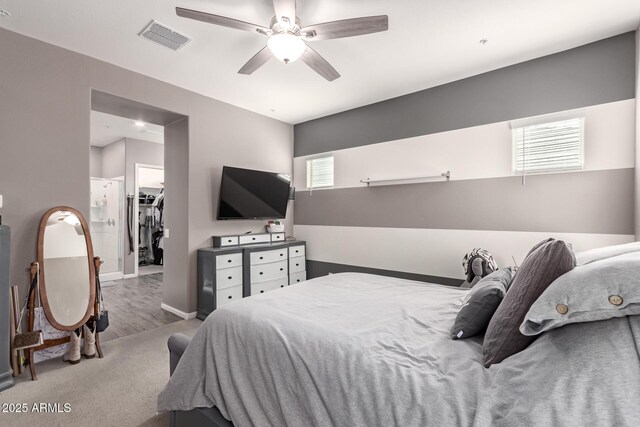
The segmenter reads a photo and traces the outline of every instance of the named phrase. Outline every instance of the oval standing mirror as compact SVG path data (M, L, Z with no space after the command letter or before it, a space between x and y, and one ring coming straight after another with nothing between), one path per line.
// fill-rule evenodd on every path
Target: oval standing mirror
M76 329L85 323L92 313L95 296L95 271L93 267L93 251L91 238L86 220L78 210L65 206L52 208L44 214L40 224L38 238L38 261L40 265L40 295L43 308L48 321L55 329L68 331Z

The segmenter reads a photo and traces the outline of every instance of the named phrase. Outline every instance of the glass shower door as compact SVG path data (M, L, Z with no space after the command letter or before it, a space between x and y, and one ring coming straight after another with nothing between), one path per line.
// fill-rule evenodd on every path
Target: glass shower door
M99 256L103 262L100 271L100 280L105 281L123 279L123 234L124 206L123 181L97 178L91 178L91 191L90 226L95 256Z

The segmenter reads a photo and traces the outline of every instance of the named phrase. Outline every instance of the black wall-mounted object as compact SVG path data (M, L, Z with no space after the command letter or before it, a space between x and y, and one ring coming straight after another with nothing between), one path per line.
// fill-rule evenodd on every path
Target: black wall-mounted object
M287 207L290 194L291 183L289 175L278 173L253 170L225 166L223 169L217 219L221 220L236 219L285 219Z

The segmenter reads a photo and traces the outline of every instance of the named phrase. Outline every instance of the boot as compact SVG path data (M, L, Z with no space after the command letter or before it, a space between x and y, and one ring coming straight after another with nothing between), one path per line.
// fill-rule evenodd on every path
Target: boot
M88 360L89 359L94 358L96 353L95 325L95 322L87 322L87 324L83 325L83 348L82 352Z
M63 356L63 361L67 361L72 364L76 364L80 362L81 358L80 345L81 347L80 329L77 329L71 332L70 338L70 342L69 347L67 351Z

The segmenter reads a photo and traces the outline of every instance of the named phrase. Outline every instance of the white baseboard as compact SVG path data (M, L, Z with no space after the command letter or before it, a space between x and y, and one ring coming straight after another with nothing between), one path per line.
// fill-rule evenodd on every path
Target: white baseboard
M132 274L127 274L123 275L123 279L128 279L137 277L138 276L134 273Z
M186 313L168 305L164 303L161 303L161 308L184 319L192 319L196 317L197 312Z

